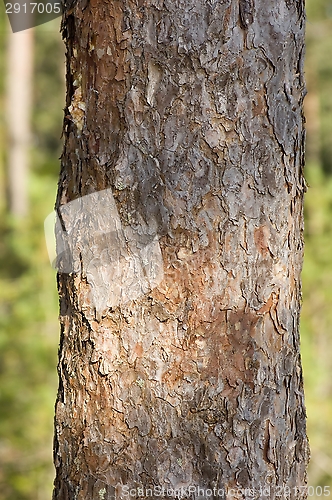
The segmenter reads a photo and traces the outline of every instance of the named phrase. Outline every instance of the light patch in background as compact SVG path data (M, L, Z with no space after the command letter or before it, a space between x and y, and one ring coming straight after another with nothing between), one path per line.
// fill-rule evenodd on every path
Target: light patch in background
M148 292L159 284L164 276L162 255L154 221L146 223L142 220L136 226L122 225L111 188L93 193L63 205L47 217L44 224L47 249L52 266L62 273L81 273L90 285L91 299L96 309L100 313L105 310L138 298Z

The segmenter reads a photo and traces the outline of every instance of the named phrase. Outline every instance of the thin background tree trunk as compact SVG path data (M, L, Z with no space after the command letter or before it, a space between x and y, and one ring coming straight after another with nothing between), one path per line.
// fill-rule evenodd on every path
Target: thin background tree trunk
M91 1L83 7L80 3L64 18L63 32L67 48L67 113L58 206L104 188L111 188L123 226L154 221L164 262L164 278L159 285L134 301L98 311L87 297L95 283L84 267L76 274L59 274L61 337L59 365L60 384L56 408L55 447L56 477L54 495L55 500L125 497L126 487L213 488L255 488L253 499L263 498L259 488L269 487L271 500L290 490L290 499L304 498L308 455L299 346L300 276L303 250L302 225L304 136L302 106L305 89L303 78L304 36L303 1L226 0L222 2L201 0Z
M31 139L31 112L32 90L33 62L33 30L29 29L23 32L13 33L9 33L8 38L7 61L7 114L8 140L8 159L7 163L8 169L9 207L11 213L16 216L21 217L26 215L28 210L28 184L29 150Z

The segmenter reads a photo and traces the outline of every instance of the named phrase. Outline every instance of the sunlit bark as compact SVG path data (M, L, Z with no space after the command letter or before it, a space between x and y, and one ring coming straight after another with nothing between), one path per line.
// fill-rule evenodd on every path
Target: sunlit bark
M269 499L277 498L280 488L292 488L290 499L304 498L308 452L299 345L300 273L302 264L303 147L304 139L302 103L305 90L303 78L304 19L303 2L227 0L223 2L196 0L112 1L105 3L94 1L73 8L64 20L63 32L67 48L67 101L64 148L58 198L58 206L94 192L110 188L123 228L152 227L159 239L165 277L141 296L115 305L109 297L99 306L91 300L91 288L97 286L83 259L79 272L59 275L61 338L59 365L60 384L56 409L55 452L56 477L54 499L125 498L126 488L150 487L181 488L253 488L253 499L263 498L259 488L270 487Z

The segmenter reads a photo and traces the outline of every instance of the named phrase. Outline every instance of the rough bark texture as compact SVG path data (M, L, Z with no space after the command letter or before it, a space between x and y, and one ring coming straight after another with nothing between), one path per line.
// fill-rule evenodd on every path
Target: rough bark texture
M164 278L158 286L133 301L97 311L88 297L93 278L88 279L84 267L76 274L59 274L61 337L59 365L60 384L56 407L54 500L126 498L125 484L131 488L160 486L175 489L195 486L225 489L225 498L263 498L258 488L269 486L271 500L292 488L288 498L303 499L308 455L299 344L300 276L302 261L302 205L305 183L302 175L304 135L302 105L305 89L303 78L304 16L302 0L209 0L92 0L72 6L64 18L63 31L67 46L67 113L58 206L95 191L111 188L123 226L154 222L164 263ZM231 488L256 488L252 494L230 491ZM192 492L191 497L199 499L202 493Z

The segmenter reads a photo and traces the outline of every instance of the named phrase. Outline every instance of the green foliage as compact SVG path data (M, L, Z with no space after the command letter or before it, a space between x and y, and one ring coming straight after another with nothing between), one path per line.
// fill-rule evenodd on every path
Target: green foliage
M28 189L30 205L29 216L23 220L14 220L6 211L6 204L4 199L6 174L3 163L0 163L0 187L2 202L0 208L0 500L46 500L51 498L54 475L52 460L53 419L57 385L57 376L56 372L59 331L58 322L58 303L55 274L49 263L43 233L44 218L53 210L58 176L64 96L64 50L59 31L59 19L47 25L35 28L33 131L33 142L31 150L31 169ZM0 158L4 160L6 148L4 110L4 78L0 76L0 101L1 105L0 126ZM1 9L0 24L0 75L4 75L6 43L8 32Z
M57 19L35 29L35 42L37 49L35 52L35 74L38 79L34 84L33 142L32 161L36 173L43 175L52 174L57 176L60 164L59 159L62 148L61 133L62 135L62 127L63 109L65 105L64 89L65 81L65 65L64 46L60 39L59 28L59 20Z
M326 173L332 174L332 152L331 129L332 97L331 87L332 77L332 60L331 56L332 52L332 1L320 0L317 4L315 0L308 0L307 5L308 15L306 49L306 76L308 91L317 94L319 102L319 138L320 144L319 159L323 168Z
M311 460L309 468L309 484L313 486L328 485L332 489L332 361L330 354L332 347L332 228L332 99L331 85L332 81L332 0L306 0L307 18L307 42L306 75L308 91L307 103L317 101L317 106L306 106L308 138L306 176L309 186L305 201L305 256L302 276L303 290L303 304L301 322L302 353L308 421L308 432L311 449ZM312 500L316 500L316 496L311 496Z
M44 216L52 209L55 187L54 178L45 178L41 181L32 174L30 190L30 198L32 207L30 219L18 222L3 217L0 231L2 236L0 246L0 406L0 500L25 500L50 498L53 472L52 467L52 455L53 411L56 392L56 350L58 341L57 310L57 297L54 272L50 267L42 235Z
M307 0L306 7L307 19L309 23L313 23L319 21L324 21L329 18L332 18L332 0Z
M301 322L302 353L308 417L308 432L310 440L312 457L309 472L309 484L314 485L330 485L332 490L332 455L331 451L332 435L332 360L330 355L332 348L332 333L331 329L332 319L332 196L332 176L327 177L319 165L308 164L306 170L307 178L310 186L306 196L305 213L306 219L305 242L305 258L302 276L303 286L303 304Z

